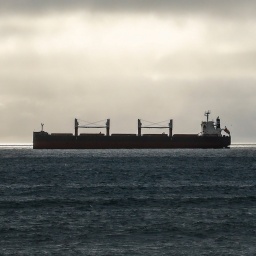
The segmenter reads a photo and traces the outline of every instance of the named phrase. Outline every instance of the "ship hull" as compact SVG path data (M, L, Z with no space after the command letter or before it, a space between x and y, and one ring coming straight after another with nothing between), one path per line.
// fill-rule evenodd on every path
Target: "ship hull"
M219 137L215 136L182 135L169 137L170 136L92 136L79 136L60 134L57 136L49 134L45 132L33 132L33 148L36 149L135 149L166 148L228 148L231 143L231 138L226 136Z

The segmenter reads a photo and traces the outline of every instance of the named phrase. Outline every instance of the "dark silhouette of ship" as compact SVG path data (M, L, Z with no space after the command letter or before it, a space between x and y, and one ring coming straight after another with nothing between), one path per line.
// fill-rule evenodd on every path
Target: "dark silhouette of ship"
M43 123L41 132L33 132L33 148L36 149L123 149L139 149L160 148L158 149L167 148L228 148L231 143L231 136L229 130L225 127L223 130L220 125L220 119L218 116L215 122L209 120L210 110L204 113L208 120L201 122L201 132L198 134L173 134L173 120L170 120L168 126L157 126L153 125L145 126L142 125L141 119L138 119L138 134L110 134L110 119L107 119L105 126L94 126L90 125L84 126L80 126L78 120L75 118L75 133L50 133L43 131ZM142 128L169 129L169 134L161 133L163 134L142 134ZM106 134L100 133L78 133L79 128L106 128ZM221 135L223 131L227 135Z

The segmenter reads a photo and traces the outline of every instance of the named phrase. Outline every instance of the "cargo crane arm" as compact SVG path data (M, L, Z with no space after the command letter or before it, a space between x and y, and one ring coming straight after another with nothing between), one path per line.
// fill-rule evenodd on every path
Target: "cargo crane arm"
M141 119L138 119L138 136L141 136L141 130L142 128L153 129L151 128L160 129L167 129L168 127L169 131L169 137L172 137L173 122L172 118L170 121L168 126L158 125L159 124L165 122L167 121L165 121L154 123L149 122L152 124L146 126L142 126L142 124ZM159 126L154 126L157 125ZM144 119L143 121L145 121ZM146 122L148 122L147 120Z
M97 123L104 121L104 120L99 121L92 123L88 123L87 121L88 125L79 125L78 119L75 118L75 136L78 136L78 128L105 128L106 130L106 135L109 136L110 134L110 119L108 119L106 120L106 124L104 126L100 125L94 125Z

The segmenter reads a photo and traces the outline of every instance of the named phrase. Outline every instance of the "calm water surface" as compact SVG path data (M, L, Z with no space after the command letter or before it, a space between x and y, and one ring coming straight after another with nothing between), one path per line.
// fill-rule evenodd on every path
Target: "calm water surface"
M230 149L216 150L190 150L186 149L160 150L34 150L30 147L0 146L0 255L190 255L256 255L256 148L251 145L235 145Z

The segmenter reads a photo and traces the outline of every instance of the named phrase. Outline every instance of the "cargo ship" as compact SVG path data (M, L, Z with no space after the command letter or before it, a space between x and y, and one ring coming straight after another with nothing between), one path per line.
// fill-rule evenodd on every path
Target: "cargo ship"
M142 125L141 119L138 119L138 134L110 134L110 119L107 119L104 126L95 126L89 125L85 126L79 125L78 119L75 119L74 124L74 133L48 133L43 130L43 124L41 124L42 128L40 132L33 132L33 148L36 149L144 149L157 148L161 149L168 148L229 148L231 141L231 136L230 131L225 127L223 130L220 125L220 119L218 116L215 122L209 120L210 111L206 111L205 115L207 119L201 123L201 132L197 134L173 134L173 122L172 118L167 126L156 126L152 125L146 126ZM142 134L142 128L168 129L169 130L168 134L164 133L156 134ZM106 134L102 133L78 133L79 128L102 128L106 129ZM223 131L225 134L221 135Z

